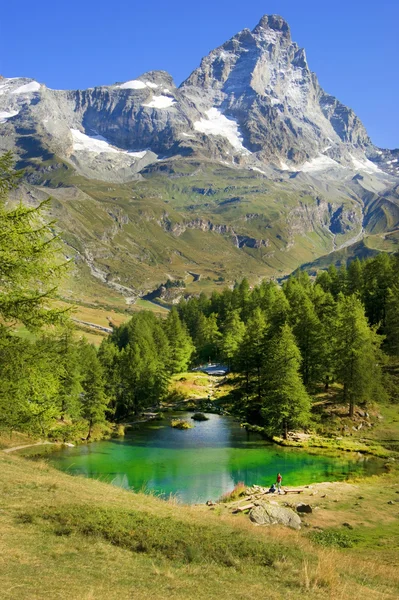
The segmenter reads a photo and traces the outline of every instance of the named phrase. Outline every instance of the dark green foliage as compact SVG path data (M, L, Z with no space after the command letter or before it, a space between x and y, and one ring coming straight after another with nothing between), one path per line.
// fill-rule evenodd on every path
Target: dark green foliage
M31 328L38 328L44 324L58 322L63 315L59 310L51 308L48 301L54 297L59 278L65 270L65 262L61 259L60 248L53 224L45 222L45 210L49 201L44 202L37 207L26 207L21 204L15 208L9 209L6 202L8 192L17 186L20 175L13 170L13 161L11 152L0 156L0 316L3 322L11 323L20 322Z
M60 406L60 415L62 420L68 417L74 420L78 420L81 414L81 408L80 395L82 391L81 381L82 377L78 344L73 339L73 328L68 323L64 328L57 341L57 352L58 364L61 369L60 380L59 400Z
M327 547L349 548L354 547L357 541L356 537L345 532L337 530L331 529L328 529L320 531L314 531L309 534L309 538L314 542L322 546Z
M82 340L79 350L82 373L82 397L81 401L82 405L81 409L82 415L88 422L88 430L86 439L90 439L94 425L100 423L104 423L107 408L108 400L105 395L105 387L103 377L103 371L95 347Z
M289 320L294 332L302 358L301 371L304 382L307 386L320 380L326 369L324 345L326 339L322 324L318 316L313 302L311 298L312 287L305 286L296 278L291 278L283 289L290 304Z
M239 310L235 309L227 314L222 334L219 345L221 358L230 368L235 366L234 362L238 354L238 350L242 344L245 333L245 325L240 318Z
M310 399L307 393L300 375L301 355L290 326L285 324L280 331L276 333L270 341L266 352L264 368L264 375L262 379L262 405L261 412L264 419L266 431L271 435L279 432L286 438L288 430L302 427L308 423L310 414Z
M108 388L117 418L124 418L138 413L145 408L156 406L167 395L169 378L178 366L185 367L193 350L192 342L180 320L176 311L165 324L152 313L144 311L133 316L128 323L116 329L109 339L104 340L99 351L99 358L105 370L106 376L105 384ZM171 339L169 343L169 334Z
M349 415L353 416L355 403L366 403L368 399L377 397L380 399L386 395L382 384L381 365L383 358L380 349L382 338L376 333L375 329L369 327L362 304L358 298L352 295L348 297L340 296L337 307L337 319L335 331L335 352L334 370L338 381L343 384L344 396L344 401L349 403Z
M194 345L188 332L187 328L181 321L177 310L174 306L170 311L164 323L164 329L169 345L170 358L169 363L169 367L171 374L173 374L186 371L190 363L191 357L195 350Z
M310 407L307 391L312 392L321 384L327 389L332 381L343 385L343 402L349 404L351 414L356 403L363 404L385 398L382 370L385 360L381 348L392 354L399 354L399 260L397 256L384 255L364 261L355 261L348 268L331 266L328 272L321 272L313 282L305 272L289 279L282 287L270 281L250 289L246 281L220 293L214 292L209 300L202 296L181 301L177 307L182 321L186 323L195 345L197 361L218 360L226 362L236 374L235 407L242 417L252 423L259 423L271 433L278 433L292 427L303 427L308 420ZM284 360L285 353L292 356L291 360ZM289 335L286 323L293 329Z
M60 387L61 368L56 359L55 346L45 339L40 339L33 343L21 339L10 334L5 327L0 327L0 426L7 429L14 429L40 435L46 435L54 421L59 414L58 394Z
M247 323L245 333L236 358L237 371L241 374L243 379L241 387L241 393L245 406L247 418L254 420L259 420L262 403L262 383L265 347L267 340L268 327L264 313L260 308L256 308Z

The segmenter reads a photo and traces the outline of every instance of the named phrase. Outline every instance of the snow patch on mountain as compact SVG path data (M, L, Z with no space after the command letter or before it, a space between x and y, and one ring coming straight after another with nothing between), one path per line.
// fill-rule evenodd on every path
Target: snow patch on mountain
M7 119L8 119L19 114L19 111L0 111L0 124L6 123Z
M222 136L226 138L235 149L245 154L250 154L250 151L243 146L243 140L237 121L222 114L220 110L214 107L206 111L207 119L202 118L201 120L194 122L194 129L207 135Z
M351 157L352 162L355 168L369 173L373 173L380 172L380 170L376 165L366 158L359 159L353 155L350 155Z
M142 106L150 108L164 109L172 107L172 105L176 104L176 101L171 97L160 95L158 96L154 96L152 100L148 103L143 104Z
M73 141L73 149L76 151L83 151L97 153L117 153L126 154L133 158L142 159L147 154L147 150L135 152L131 151L122 150L111 145L104 137L99 135L93 136L89 136L75 129L70 129Z
M154 89L158 88L158 85L154 83L147 81L144 82L140 80L131 80L122 84L115 86L116 88L123 89L131 89L136 90L143 89L147 88Z
M41 86L38 82L33 81L29 83L24 85L23 85L12 91L12 94L27 94L37 92L39 91Z
M111 153L115 153L119 151L110 145L106 139L101 136L89 136L75 129L71 129L71 132L73 140L73 149L79 151L85 151L99 153L106 152Z
M320 154L320 155L304 163L298 170L305 172L312 172L325 170L333 168L343 168L340 164L335 161L327 156Z
M127 151L120 151L129 155L130 156L141 159L142 158L146 155L148 151L146 150L142 151L135 152Z

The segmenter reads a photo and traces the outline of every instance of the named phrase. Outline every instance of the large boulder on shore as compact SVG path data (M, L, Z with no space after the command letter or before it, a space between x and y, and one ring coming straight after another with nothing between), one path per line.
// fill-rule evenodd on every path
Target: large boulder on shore
M249 517L252 522L258 525L272 525L279 524L290 527L297 530L301 529L301 519L292 509L271 504L264 502L259 502L252 509L249 514Z

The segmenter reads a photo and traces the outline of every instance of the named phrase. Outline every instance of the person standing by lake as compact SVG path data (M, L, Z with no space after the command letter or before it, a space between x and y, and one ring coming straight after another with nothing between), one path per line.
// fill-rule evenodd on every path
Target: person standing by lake
M277 476L277 486L278 494L282 493L281 492L281 487L282 477L280 473L278 473Z

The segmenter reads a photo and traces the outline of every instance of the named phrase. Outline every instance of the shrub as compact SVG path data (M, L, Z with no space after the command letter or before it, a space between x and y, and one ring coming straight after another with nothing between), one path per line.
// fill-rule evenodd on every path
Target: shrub
M122 424L118 424L112 433L112 436L110 437L116 438L120 437L124 437L125 433L125 426Z
M232 491L225 494L221 496L220 501L221 502L231 502L236 500L245 495L246 490L248 486L243 482L238 482L235 486Z
M87 425L82 420L80 422L62 425L54 428L49 432L48 436L50 440L57 442L73 442L82 438L87 434Z
M173 419L171 422L171 427L183 430L185 429L189 429L193 427L191 424L186 421L182 419Z
M349 535L345 532L329 529L320 531L314 531L309 534L310 539L320 545L326 547L331 547L350 548L354 546L357 542L357 538Z

